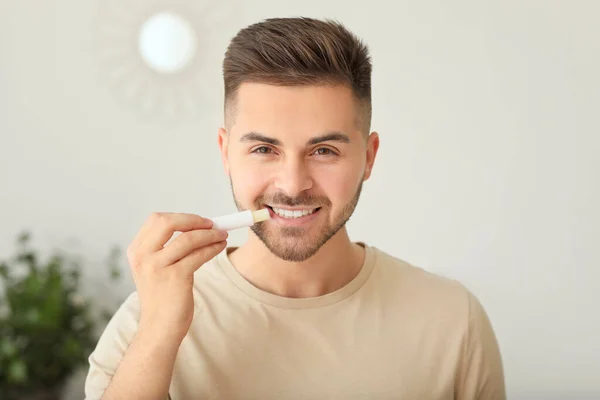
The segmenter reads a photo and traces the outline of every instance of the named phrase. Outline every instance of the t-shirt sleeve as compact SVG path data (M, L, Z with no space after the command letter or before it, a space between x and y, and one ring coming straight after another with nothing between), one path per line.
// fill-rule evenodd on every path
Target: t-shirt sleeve
M115 373L122 359L138 328L139 314L139 299L136 292L129 296L112 317L99 339L98 343L88 359L89 363L89 369L85 383L85 400L97 400L101 398Z
M502 360L497 340L488 315L479 301L475 296L469 293L469 323L463 346L463 353L458 373L455 399L460 400L506 400L506 395L504 374Z

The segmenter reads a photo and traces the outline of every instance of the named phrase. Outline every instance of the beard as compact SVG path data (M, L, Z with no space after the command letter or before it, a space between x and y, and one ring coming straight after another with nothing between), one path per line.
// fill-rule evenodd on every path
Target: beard
M304 193L297 197L293 198L280 193L268 197L260 196L253 202L256 209L264 208L268 204L277 204L291 207L304 205L312 207L320 207L319 213L327 213L324 223L323 217L319 216L322 226L300 227L273 227L269 228L268 221L253 225L251 229L267 248L277 257L286 261L295 262L302 262L314 256L339 230L343 228L352 215L358 203L362 189L363 182L362 179L353 197L330 222L329 213L331 209L331 203L328 198ZM232 193L237 207L241 211L246 210L241 205L236 197L232 183L230 179Z

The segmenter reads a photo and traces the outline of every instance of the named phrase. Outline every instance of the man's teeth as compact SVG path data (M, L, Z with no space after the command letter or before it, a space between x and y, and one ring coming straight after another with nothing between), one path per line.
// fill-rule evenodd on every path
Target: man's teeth
M284 218L293 218L291 219L297 218L308 215L313 213L316 209L311 209L297 210L291 211L293 210L288 210L280 209L273 207L273 211L278 215Z

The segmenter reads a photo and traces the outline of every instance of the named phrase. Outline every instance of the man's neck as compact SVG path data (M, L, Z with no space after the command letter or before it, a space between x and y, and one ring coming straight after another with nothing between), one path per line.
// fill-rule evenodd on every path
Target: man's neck
M302 262L291 262L283 260L271 253L258 237L250 230L247 242L230 254L229 259L241 275L252 284L262 290L284 297L299 298L318 297L337 290L349 283L359 272L364 262L365 252L364 247L352 243L349 238L346 229L342 228L312 257Z

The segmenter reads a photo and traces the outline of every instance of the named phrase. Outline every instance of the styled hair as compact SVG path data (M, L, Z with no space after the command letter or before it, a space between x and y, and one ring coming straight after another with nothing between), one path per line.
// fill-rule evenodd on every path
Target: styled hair
M225 54L223 65L225 112L233 106L237 92L241 84L245 82L263 83L282 86L321 85L344 85L350 88L359 105L361 125L369 131L371 120L371 77L372 67L368 48L360 39L338 22L301 17L302 18L272 18L253 24L239 31L230 43Z

